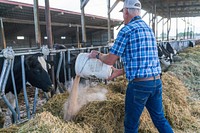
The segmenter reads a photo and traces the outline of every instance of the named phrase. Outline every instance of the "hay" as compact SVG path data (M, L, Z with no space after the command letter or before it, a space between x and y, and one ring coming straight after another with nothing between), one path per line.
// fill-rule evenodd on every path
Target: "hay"
M183 59L182 61L178 62L175 63L170 66L169 71L173 72L184 84L187 88L188 87L190 92L194 98L199 99L200 95L200 75L200 67L199 69L200 63L200 59L199 61L200 53L200 47L198 46L195 47L186 49L182 52L179 54Z
M18 131L19 127L15 125L13 125L8 128L2 128L0 129L0 133L16 133Z
M164 73L162 77L163 85L163 101L165 112L166 117L170 123L174 128L181 129L181 130L188 129L196 130L200 128L200 124L198 123L196 118L192 116L191 112L191 108L188 103L187 98L189 95L189 94L188 90L180 80L176 78L174 74L170 72L166 72L168 73Z
M123 132L123 127L124 109L124 102L123 100L119 100L115 99L117 100L112 100L96 102L92 102L87 105L81 109L77 115L74 119L75 123L91 125L93 127L92 132L94 133L98 133L102 132L111 133L116 132L114 133Z
M23 125L18 132L51 132L65 132L69 133L74 132L80 133L84 132L91 133L124 133L124 101L127 83L124 76L118 78L114 81L110 81L107 85L102 85L108 89L108 91L106 94L108 100L100 101L94 101L87 104L83 106L75 117L74 117L73 121L67 122L61 120L63 117L63 105L68 97L68 93L60 94L56 95L47 102L39 112L42 114L37 114L35 118L28 122ZM175 133L181 133L200 132L200 103L199 99L200 93L196 93L200 87L200 83L196 82L200 80L200 68L199 70L200 60L198 59L200 56L200 47L196 47L185 50L179 54L181 56L182 60L173 64L169 69L169 72L163 73L162 79L163 83L163 102L165 114L166 117L172 126ZM155 128L147 110L145 108L140 119L139 133L158 133L157 129Z
M1 111L0 113L0 128L2 128L4 124L5 120L5 117L3 113Z
M50 112L55 116L60 117L58 118L62 119L64 114L63 113L63 106L65 102L69 95L66 91L65 93L59 94L54 95L50 100L49 98L49 101L44 105L43 106L38 112L40 113L44 111L46 111Z
M20 127L20 130L19 128L18 133L25 133L29 132L34 133L91 133L89 126L85 125L82 127L79 125L72 122L70 122L66 123L61 120L57 117L53 116L50 112L42 112L41 114L37 114L35 118L27 122L27 123Z
M108 86L106 87L109 89L114 93L118 93L125 94L127 85L127 82L124 76L121 76L117 78L116 77L115 81L113 81L109 82Z

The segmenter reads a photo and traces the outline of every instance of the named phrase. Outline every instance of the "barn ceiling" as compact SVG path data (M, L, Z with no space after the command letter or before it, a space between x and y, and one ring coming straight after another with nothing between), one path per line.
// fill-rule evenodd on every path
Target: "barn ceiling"
M186 17L195 17L200 16L200 0L140 0L142 4L142 9L150 13L154 13L155 10L154 10L156 6L156 12L157 16L161 16L165 18L169 18ZM121 0L123 1L125 0Z
M0 0L0 18L3 18L4 25L5 29L4 29L7 34L13 34L13 29L19 30L23 28L19 28L21 27L27 26L27 27L24 32L26 32L26 35L31 34L29 35L34 35L34 24L33 5L29 4L11 1L5 0ZM72 34L76 35L76 31L77 27L81 27L81 13L66 10L62 10L53 8L50 8L51 14L51 18L53 30L54 33L63 34ZM99 16L86 14L85 17L86 31L88 32L92 32L100 30L107 30L107 19L108 18ZM39 18L41 27L41 31L43 28L44 30L40 32L45 32L45 25L46 25L45 18L45 7L41 6L39 6ZM111 28L112 28L120 24L121 20L113 19L111 21Z

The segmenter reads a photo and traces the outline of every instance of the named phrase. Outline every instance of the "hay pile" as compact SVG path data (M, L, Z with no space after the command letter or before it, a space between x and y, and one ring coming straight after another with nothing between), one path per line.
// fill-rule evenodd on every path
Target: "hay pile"
M200 123L198 123L198 119L193 116L191 112L192 112L192 110L191 106L188 101L187 98L189 95L188 89L184 86L184 85L173 73L169 72L165 73L164 73L162 77L163 85L163 102L165 111L165 115L168 120L172 126L173 128L180 129L184 131L186 129L190 129L194 131L195 131L198 129L200 129Z
M64 116L63 111L63 106L65 102L69 95L70 94L66 92L64 93L63 93L55 95L50 99L49 100L38 112L39 113L41 113L45 111L51 112L51 114L55 116L61 118L59 119L63 119L63 114Z
M111 82L107 85L103 85L104 87L106 86L108 90L107 96L107 100L101 101L94 101L84 105L72 121L68 122L62 120L63 118L63 105L68 97L68 93L60 94L56 95L47 102L39 111L36 117L19 127L15 128L17 131L15 132L42 132L46 133L63 132L72 133L70 132L85 133L124 133L124 127L123 125L124 121L124 104L125 92L127 83L123 77L118 77L115 81ZM199 54L200 56L200 47L195 47L195 48L186 50L185 53L182 53L179 55L185 59L178 63L176 63L170 67L170 71L163 73L162 77L163 85L163 102L165 114L166 117L172 126L175 133L200 132L200 100L192 98L191 94L193 89L198 87L197 81L200 75L199 66L200 61L197 56ZM140 120L139 133L158 133L157 129L155 128L147 110L145 109L143 112ZM189 65L185 63L188 61Z
M80 124L76 124L72 122L66 122L66 123L57 117L53 116L50 112L43 112L41 113L36 115L36 117L25 124L19 128L18 133L25 133L29 132L34 133L91 133L89 126L85 125L81 127L81 126L78 125Z
M178 62L175 63L170 66L169 71L173 72L184 84L187 88L189 88L190 93L192 94L192 98L194 98L200 100L200 66L200 58L199 60L200 54L200 46L195 46L197 47L191 48L186 49L178 55L182 57L182 61Z

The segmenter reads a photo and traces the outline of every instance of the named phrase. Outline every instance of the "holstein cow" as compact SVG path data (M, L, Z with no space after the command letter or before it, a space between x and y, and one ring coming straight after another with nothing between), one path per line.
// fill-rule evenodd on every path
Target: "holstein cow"
M74 78L75 76L75 64L76 56L79 54L73 53L75 54L70 54L70 62L68 62L68 55L67 51L64 53L65 57L65 67L63 64L63 60L61 65L60 67L60 71L58 71L59 67L59 63L61 55L59 52L54 55L53 62L50 61L48 57L47 62L53 66L54 66L55 83L56 94L57 93L61 93L59 92L63 93L64 92L66 88L65 84L65 80L68 81L72 80L68 78L69 70L70 67L70 72L71 78ZM63 45L59 44L54 44L54 46L53 46L55 50L58 50L65 49L67 48ZM51 76L51 70L48 70L50 74ZM65 70L66 74L65 76L64 72Z
M170 58L168 57L164 54L160 45L157 46L158 50L158 54L161 64L162 64L166 67L168 67L170 64Z
M24 82L28 82L33 86L41 89L45 92L49 92L52 88L52 83L50 79L50 77L45 67L43 66L46 66L44 58L40 55L42 54L38 54L36 55L26 55L25 58L24 62L25 72L25 77L26 81ZM19 94L21 91L23 87L22 76L21 57L20 56L16 56L14 60L14 68L13 66L14 79L15 81L17 94ZM5 94L14 94L12 79L11 74L10 72L6 85L5 90ZM8 99L13 107L13 108L17 107L15 105L15 100L14 95L9 95ZM2 58L0 58L0 72L2 72L2 67L3 69L2 63L3 65L4 59ZM2 93L4 92L0 92ZM0 94L2 95L4 94ZM10 92L12 93L9 93Z

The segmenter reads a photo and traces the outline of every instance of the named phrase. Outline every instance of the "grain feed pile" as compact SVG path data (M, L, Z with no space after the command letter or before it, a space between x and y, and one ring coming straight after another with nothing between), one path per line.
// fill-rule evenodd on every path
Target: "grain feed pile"
M190 48L188 48L180 53L180 54L178 55L182 57L182 61L173 63L168 70L176 74L177 77L184 83L186 87L188 87L190 92L192 95L192 99L194 98L200 100L200 65L200 47L198 44L197 46Z

